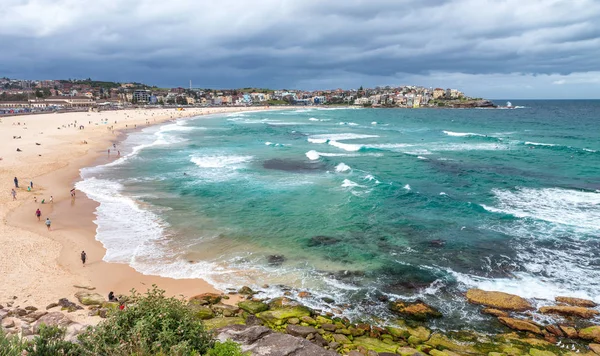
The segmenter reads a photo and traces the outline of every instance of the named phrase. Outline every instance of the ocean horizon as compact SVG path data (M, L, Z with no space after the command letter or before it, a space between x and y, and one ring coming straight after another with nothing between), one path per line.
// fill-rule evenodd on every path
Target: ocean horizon
M302 300L307 306L357 319L375 318L394 319L387 307L386 299L422 300L436 307L446 316L432 325L446 330L467 326L484 330L489 321L465 301L464 292L471 288L502 291L534 300L537 306L553 304L554 296L565 295L600 301L600 260L597 256L600 240L600 136L597 129L600 100L510 100L516 109L393 109L315 108L235 113L188 119L149 127L129 135L118 145L123 156L107 164L82 169L77 188L99 203L96 213L96 238L108 249L104 261L128 264L142 273L174 278L202 278L224 291L247 285L260 291L259 297L273 297L288 292L295 298L300 291L309 291L311 296ZM534 320L544 320L547 315L533 314Z

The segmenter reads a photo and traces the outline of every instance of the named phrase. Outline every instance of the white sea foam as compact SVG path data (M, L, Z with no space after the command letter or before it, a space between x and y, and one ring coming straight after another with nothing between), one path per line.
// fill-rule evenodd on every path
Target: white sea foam
M364 177L364 180L373 181L376 183L374 184L378 184L382 183L373 176L374 175L369 174Z
M496 198L497 202L495 207L481 205L487 210L491 212L510 214L520 218L543 220L552 223L570 226L596 232L600 231L600 194L593 192L589 192L556 188L533 189L529 188L520 188L515 190L507 190L493 189L492 192Z
M275 147L282 147L286 146L284 144L269 142L268 141L264 143L266 144L264 145Z
M309 160L318 160L320 157L320 153L314 150L312 150L305 153L305 154Z
M351 152L355 152L361 150L364 146L360 144L349 144L343 143L336 141L331 141L331 139L328 143L332 146L337 147L343 150Z
M341 141L346 140L362 139L371 138L378 138L378 135L363 134L349 133L333 133L329 134L323 134L311 135L308 139L309 142L316 143L325 143L329 140Z
M428 158L421 156L416 157L421 160L427 160Z
M337 124L341 125L350 126L359 126L359 124L351 122L340 122Z
M440 192L439 195L442 196L447 196L447 193L443 192Z
M343 163L339 163L335 168L336 172L346 172L351 170L351 167Z
M560 145L554 144L541 143L533 142L525 142L525 145L541 146L545 146L550 147L558 146Z
M595 153L598 152L598 151L586 148L583 148L584 151Z
M150 256L154 254L152 244L163 237L164 229L167 225L156 214L140 208L135 201L121 194L122 185L114 181L99 179L92 177L76 183L75 187L92 199L100 203L96 210L97 217L95 221L98 226L96 230L96 237L104 246L107 250L103 260L110 262L133 264L139 254Z
M307 120L312 121L319 121L319 119L312 117L314 118L310 118Z
M406 190L410 191L411 190L411 186L408 184L406 184L403 188Z
M225 155L191 155L190 161L194 163L199 167L204 168L217 168L230 167L237 168L242 164L251 161L253 158L253 156L243 156L233 155L229 156Z
M459 137L478 136L486 136L481 134L476 133L462 132L444 131L442 132L449 136Z
M348 179L344 179L344 180L341 186L345 188L363 187L365 187L361 185Z
M372 124L370 125L375 125L379 124L375 121L374 121L370 123Z

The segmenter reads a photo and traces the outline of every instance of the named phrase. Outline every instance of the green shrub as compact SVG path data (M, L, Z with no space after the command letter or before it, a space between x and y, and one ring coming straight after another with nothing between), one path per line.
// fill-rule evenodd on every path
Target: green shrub
M243 353L241 349L240 345L230 340L223 343L217 342L214 346L207 354L207 356L245 356L250 354L248 353Z
M25 347L25 343L19 337L6 335L0 326L0 356L21 356L22 352Z
M201 321L195 317L192 311L188 309L184 301L174 298L166 298L163 291L154 286L143 296L133 291L126 309L113 311L108 318L97 326L81 334L79 338L84 354L95 355L204 355L213 347L214 343L209 333L205 330Z
M39 335L34 338L33 341L27 343L24 349L27 353L28 356L68 355L81 355L79 345L64 340L65 333L65 329L54 326L48 326L41 324L39 331Z

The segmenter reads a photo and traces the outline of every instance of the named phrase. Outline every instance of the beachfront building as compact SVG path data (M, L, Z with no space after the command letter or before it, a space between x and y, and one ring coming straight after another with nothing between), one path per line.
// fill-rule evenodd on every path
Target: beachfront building
M437 99L442 98L445 96L446 92L444 89L440 88L435 88L433 91L433 99Z
M138 89L133 92L133 101L134 101L138 103L148 103L150 100L151 92L148 90Z

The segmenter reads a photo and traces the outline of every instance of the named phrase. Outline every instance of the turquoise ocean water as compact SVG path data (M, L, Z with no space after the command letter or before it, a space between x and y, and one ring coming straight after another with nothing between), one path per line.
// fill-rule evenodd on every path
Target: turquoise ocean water
M382 298L423 299L451 317L437 322L440 327L455 327L464 323L476 326L486 319L465 302L462 292L474 287L517 294L547 305L559 294L600 300L600 101L522 101L518 109L420 110L384 109L310 109L232 114L174 122L132 134L121 144L122 158L106 165L84 169L77 187L101 203L97 211L97 237L108 249L104 260L129 264L141 272L177 278L203 277L222 289L249 285L262 290L264 296L277 295L289 288L313 292L306 304L326 311L344 305L343 314L357 318L374 315L390 318ZM322 297L334 298L335 303L323 302Z

